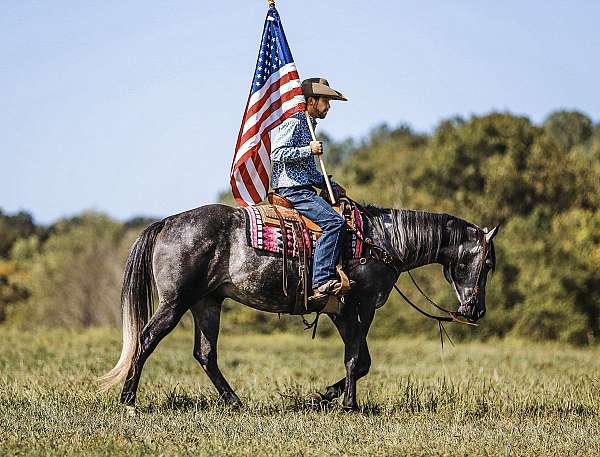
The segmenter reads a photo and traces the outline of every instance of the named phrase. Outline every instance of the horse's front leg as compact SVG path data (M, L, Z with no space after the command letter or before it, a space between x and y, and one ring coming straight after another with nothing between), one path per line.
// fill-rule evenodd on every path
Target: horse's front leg
M365 337L361 343L359 351L358 364L356 370L356 379L357 381L368 374L371 364L371 359L365 334ZM321 401L330 402L338 398L344 393L346 384L346 376L332 385L328 386L324 394L318 393L317 399Z
M359 408L356 399L356 381L368 372L370 364L370 357L366 341L366 336L373 319L375 310L373 306L355 304L357 305L353 306L349 303L342 316L334 319L334 322L345 344L345 353L344 357L346 372L346 377L327 389L327 393L321 397L325 400L331 400L339 396L343 390L344 394L343 406L348 409L355 410Z

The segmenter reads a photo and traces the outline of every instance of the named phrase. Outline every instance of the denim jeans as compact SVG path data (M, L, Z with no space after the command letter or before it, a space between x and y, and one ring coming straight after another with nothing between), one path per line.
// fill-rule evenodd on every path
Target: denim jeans
M341 250L342 238L342 231L346 221L322 198L316 194L314 188L306 186L304 187L284 187L276 189L275 192L290 201L298 212L312 220L322 228L323 232L316 244L313 261L312 288L320 286L328 280L337 277L335 266Z

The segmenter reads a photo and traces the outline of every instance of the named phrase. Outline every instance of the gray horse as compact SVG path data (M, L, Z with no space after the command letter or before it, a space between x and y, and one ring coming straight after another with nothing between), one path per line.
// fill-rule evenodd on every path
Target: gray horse
M227 297L258 310L276 313L288 313L293 309L299 277L297 259L287 259L289 275L287 297L283 294L281 278L282 262L280 257L259 252L247 244L244 209L216 204L204 206L166 218L147 227L139 236L133 245L126 263L122 287L123 343L121 355L115 367L101 379L104 390L124 381L120 401L130 408L134 406L139 382L144 363L162 339L173 330L187 310L191 310L195 326L194 355L224 400L235 405L241 405L240 400L219 369L217 361L217 343L222 302ZM357 283L346 297L346 302L341 315L329 315L344 341L346 376L326 389L320 396L323 401L330 401L344 394L343 408L357 409L356 381L368 373L371 362L366 337L376 309L385 303L401 272L432 263L442 264L446 278L455 290L460 305L456 313L474 323L485 314L485 288L487 273L494 268L495 258L492 240L499 227L487 232L470 223L451 215L368 206L362 209L365 221L364 237L393 260L387 264L375 260L356 264L347 275ZM158 298L156 312L152 316L152 304L155 291Z

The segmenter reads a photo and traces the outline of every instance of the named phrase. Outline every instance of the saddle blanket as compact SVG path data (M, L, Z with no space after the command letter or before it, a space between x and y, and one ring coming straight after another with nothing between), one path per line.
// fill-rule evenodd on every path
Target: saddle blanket
M280 226L268 225L263 222L262 215L255 206L244 207L247 218L246 232L249 245L256 249L279 254L283 254L283 234ZM357 208L353 208L355 224L355 230L351 230L347 227L343 230L342 253L342 259L349 259L361 257L363 241L363 222L361 214ZM305 228L302 234L297 234L290 223L286 221L287 239L285 243L288 255L298 257L302 252L302 248L299 244L303 237L304 244L308 249L307 255L311 258L318 238L316 233Z

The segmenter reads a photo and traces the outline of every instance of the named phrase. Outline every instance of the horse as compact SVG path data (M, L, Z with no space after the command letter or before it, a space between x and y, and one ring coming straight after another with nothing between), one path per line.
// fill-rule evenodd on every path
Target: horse
M273 313L290 313L294 306L299 278L297 259L288 258L288 291L284 294L281 281L282 257L259 252L247 244L244 209L218 204L210 204L168 217L145 228L133 244L126 262L121 293L123 338L121 355L115 366L99 380L104 391L124 381L119 401L133 414L141 374L145 362L163 338L174 329L186 311L191 310L195 331L194 356L214 385L221 398L230 405L241 406L241 401L218 367L217 350L222 302L230 298L254 309ZM493 240L499 226L489 232L453 215L401 209L390 209L367 205L361 208L365 222L364 237L393 261L387 263L374 260L360 263L346 273L356 283L346 296L341 314L328 314L344 342L345 376L318 394L322 401L329 402L344 394L342 407L349 410L357 410L356 382L370 371L371 359L366 338L377 308L384 304L401 273L431 263L441 263L446 278L455 291L459 306L455 314L471 322L481 319L485 313L485 289L488 272L496 267ZM153 301L159 301L153 315Z

